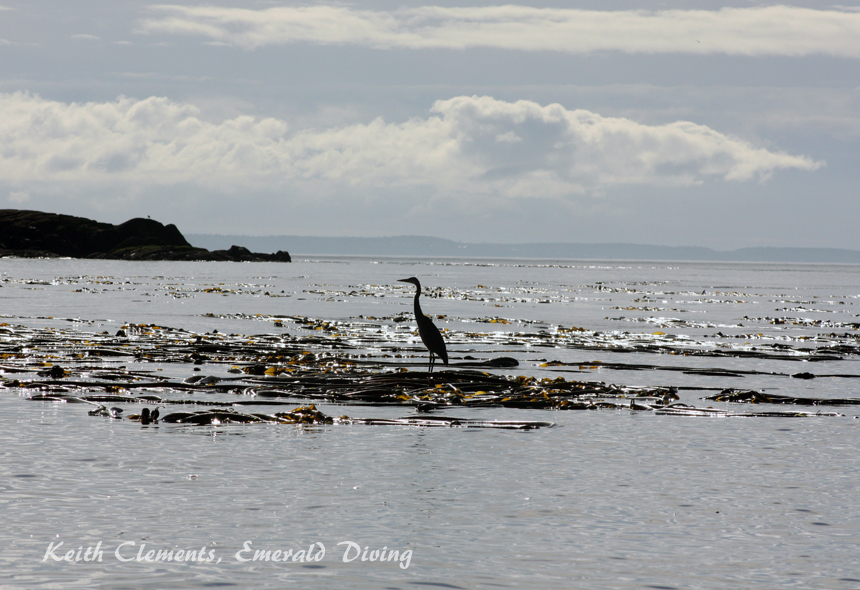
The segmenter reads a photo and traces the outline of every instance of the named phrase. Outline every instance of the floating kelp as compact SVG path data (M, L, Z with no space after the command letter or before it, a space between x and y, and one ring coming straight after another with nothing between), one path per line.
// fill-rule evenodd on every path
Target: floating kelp
M267 423L313 425L346 424L415 426L422 427L453 427L509 429L526 430L554 426L553 422L527 421L492 421L443 417L427 417L423 418L407 417L397 419L353 418L346 416L335 418L322 413L313 405L297 408L291 411L273 414L243 413L237 411L221 410L175 413L165 416L161 422L173 424L212 425L231 423Z
M212 402L201 400L174 399L148 394L136 396L131 393L134 389L147 389L176 394L186 394L198 392L234 394L256 398L241 400L240 404L272 403L275 398L296 398L345 404L421 406L423 410L441 406L534 408L543 409L596 409L598 398L646 397L661 399L671 391L667 388L637 388L608 385L602 382L570 381L560 377L553 379L528 377L498 376L476 371L440 371L433 373L400 371L383 373L318 371L276 377L273 370L272 376L221 379L209 376L192 381L141 381L124 384L122 388L130 392L123 395L99 393L99 389L117 390L116 382L80 381L69 378L58 380L8 380L4 386L40 391L30 397L34 400L73 403L117 403L231 405L235 402Z
M699 408L682 404L673 404L664 408L655 409L654 413L658 415L663 415L697 417L720 417L724 418L731 417L741 418L758 417L791 418L830 417L844 416L835 412L815 412L817 413L795 411L791 412L772 411L766 412L737 412L728 410L709 408Z
M649 397L659 400L669 392L668 388L634 388L609 385L602 382L570 381L560 377L554 379L546 378L503 376L474 371L438 371L434 373L416 372L404 372L330 375L324 374L257 379L249 377L248 382L256 385L252 393L259 397L296 397L326 402L371 405L415 405L425 409L446 406L485 407L508 407L550 409L592 409L598 398Z
M160 419L163 423L193 424L258 423L314 424L332 424L334 420L321 412L312 405L310 406L297 408L291 412L286 412L274 414L254 413L244 413L234 410L225 409L221 410L204 410L193 412L179 412L169 414Z
M725 402L759 404L759 403L774 404L815 405L840 406L841 405L860 405L860 399L856 398L829 399L825 398L812 398L788 396L773 394L750 390L744 390L726 389L717 394L703 398L712 401L721 401Z
M380 425L397 425L427 427L452 427L475 428L487 428L521 430L530 430L540 428L549 428L555 426L553 422L530 421L492 421L444 417L429 417L423 418L405 417L396 419L350 418L341 420L353 424Z
M690 375L697 375L731 377L742 377L750 375L759 376L763 375L770 376L792 377L798 379L810 379L818 377L849 378L860 378L858 374L813 374L808 372L790 373L732 368L725 368L715 367L707 368L671 365L663 365L644 363L626 363L595 360L577 361L570 361L566 362L558 360L538 359L541 367L574 367L581 370L606 369L632 371L660 371L679 372Z
M242 389L242 395L256 398L234 402L170 399L147 395L143 396L77 395L58 393L33 395L30 400L72 403L86 403L98 406L89 415L121 419L122 408L108 408L102 403L155 403L161 406L180 404L208 405L211 409L169 413L160 420L165 423L199 424L254 423L325 424L340 423L371 424L442 425L451 419L436 416L378 420L346 418L332 419L319 412L314 404L275 414L241 412L230 406L277 405L295 405L286 398L303 398L352 405L409 405L422 414L447 407L498 407L567 410L615 410L648 411L662 415L748 417L790 417L833 416L838 414L794 412L735 412L696 407L673 402L678 399L675 388L623 388L596 382L568 381L562 378L540 380L526 377L510 378L466 371L443 371L432 374L408 372L368 375L357 378L332 377L324 374L287 381L277 378L259 380L264 382L283 381L278 387ZM727 391L709 400L757 403L792 403L788 398L770 397L751 391ZM157 407L152 413L145 407L140 415L130 415L129 419L148 424L158 420ZM448 424L474 426L483 421L469 421L469 424ZM493 422L490 427L512 427ZM234 388L224 392L239 393ZM285 398L280 402L269 398Z
M678 399L676 386L633 387L597 381L491 373L492 368L507 374L520 363L507 355L484 359L452 352L451 370L433 372L411 371L407 367L424 366L424 354L403 354L415 337L410 328L378 325L374 336L359 322L322 322L298 316L278 316L281 321L312 328L312 336L300 337L289 334L223 334L215 330L202 334L154 324L124 324L114 334L86 332L73 328L34 328L4 324L0 328L0 370L16 377L0 380L0 386L26 392L35 401L92 404L92 414L121 420L122 412L115 404L167 407L178 404L206 406L206 410L168 413L160 419L144 411L127 413L144 424L153 422L205 424L241 422L320 423L308 413L244 413L235 407L290 405L321 402L347 405L408 406L423 414L451 407L640 411L664 412ZM537 370L566 366L582 372L598 369L674 371L689 375L732 378L754 375L817 377L810 373L778 373L751 370L590 361L579 363L543 360ZM531 333L505 332L505 343L530 341L534 346L587 347L611 335L560 326ZM691 341L662 335L627 335L607 349L619 352L666 352L665 343ZM790 403L819 405L826 402L801 398L732 398L724 396L716 400L747 403ZM771 352L733 350L728 355L772 359ZM453 342L471 342L472 333L446 332ZM783 343L779 360L800 358L796 351L787 352ZM673 348L672 354L698 355L696 349ZM386 346L367 347L366 337L386 341ZM805 361L824 356L819 350L809 349ZM217 374L192 374L205 366ZM157 374L166 367L179 377Z

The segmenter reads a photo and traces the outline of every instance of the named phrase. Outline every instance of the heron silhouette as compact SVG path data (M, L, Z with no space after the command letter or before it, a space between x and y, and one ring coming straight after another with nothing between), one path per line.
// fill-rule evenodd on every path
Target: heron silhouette
M418 326L419 336L429 352L429 372L432 373L434 362L434 355L439 356L447 367L448 363L448 356L444 340L439 330L433 323L431 319L423 314L420 307L419 300L421 293L421 285L418 279L414 277L398 280L400 282L404 282L412 284L416 287L416 292L414 298L414 312L416 321Z

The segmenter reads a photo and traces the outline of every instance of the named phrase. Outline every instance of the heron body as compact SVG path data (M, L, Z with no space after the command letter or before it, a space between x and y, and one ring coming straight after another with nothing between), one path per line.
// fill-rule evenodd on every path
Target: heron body
M406 282L415 285L416 291L414 298L414 311L420 338L429 352L429 372L432 372L434 361L434 355L442 359L445 365L448 366L448 356L444 340L439 330L433 323L431 319L423 314L420 307L419 298L421 294L421 286L419 280L413 276L409 278L399 280L399 282Z

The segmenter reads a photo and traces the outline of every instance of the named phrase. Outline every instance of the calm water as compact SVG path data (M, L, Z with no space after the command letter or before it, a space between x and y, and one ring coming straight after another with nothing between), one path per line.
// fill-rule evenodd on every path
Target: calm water
M339 425L311 428L278 425L180 426L91 418L80 405L28 401L22 389L0 389L0 586L11 588L524 588L860 588L860 460L857 453L860 406L827 407L844 416L807 418L686 418L623 411L571 412L505 409L460 409L444 413L466 418L555 421L555 428L526 431ZM700 400L707 391L684 387L742 388L816 398L860 398L860 379L822 375L860 375L857 358L809 362L803 349L850 344L860 312L860 266L578 262L370 260L300 260L292 264L162 263L62 260L0 260L0 324L83 332L114 332L126 323L153 323L201 332L303 334L298 324L273 325L276 314L362 324L363 333L379 336L369 354L416 347L409 323L389 319L411 311L411 288L395 281L414 274L431 290L422 303L447 333L451 358L513 356L521 362L512 374L606 381L626 385L676 385L685 403L743 410L750 408ZM789 347L795 360L673 355L675 349L761 350L775 344ZM330 405L323 412L364 417L399 417L412 410ZM651 365L653 370L613 370L544 365L549 361L585 364L596 361ZM668 366L777 372L733 377L656 370ZM659 345L661 352L613 352L594 343ZM575 326L586 329L581 336L552 345L540 336ZM146 368L189 378L190 365ZM182 561L152 561L158 551L183 551ZM254 550L269 550L269 560L253 561ZM817 374L814 380L787 377L801 371ZM290 561L272 561L290 550Z

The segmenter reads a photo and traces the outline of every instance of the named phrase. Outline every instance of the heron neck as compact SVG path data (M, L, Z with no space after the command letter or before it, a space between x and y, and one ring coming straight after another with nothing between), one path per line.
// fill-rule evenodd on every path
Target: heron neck
M415 294L414 299L414 312L417 318L418 317L423 316L423 314L420 307L419 300L420 294L421 294L419 289Z

